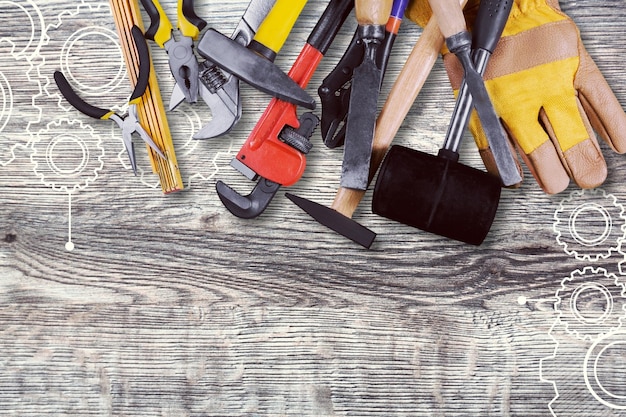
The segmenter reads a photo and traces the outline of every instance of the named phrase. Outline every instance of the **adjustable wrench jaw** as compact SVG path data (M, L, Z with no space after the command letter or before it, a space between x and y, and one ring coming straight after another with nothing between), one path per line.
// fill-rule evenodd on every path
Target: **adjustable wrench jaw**
M211 120L204 125L199 131L194 134L194 139L208 139L225 134L233 128L242 116L242 105L240 100L239 79L233 75L218 68L214 63L207 59L201 64L199 93L211 112ZM259 26L274 4L274 0L253 0L230 38L243 46L247 46L253 39ZM179 94L177 98L177 103L170 103L171 109L180 103L184 97Z

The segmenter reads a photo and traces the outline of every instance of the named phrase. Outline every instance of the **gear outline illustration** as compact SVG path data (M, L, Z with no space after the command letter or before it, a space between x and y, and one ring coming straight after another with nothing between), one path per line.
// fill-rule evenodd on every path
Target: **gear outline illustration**
M22 58L31 59L37 56L44 45L48 42L49 38L47 34L44 21L44 17L40 9L33 0L20 0L20 2L7 0L0 0L0 11L2 11L2 6L8 5L20 9L30 23L30 36L24 47L20 48L12 38L0 36L0 44L7 43L10 45L12 55ZM19 33L28 33L29 29L26 28Z
M617 334L622 335L620 342L626 340L623 336L625 331L624 326L626 322L626 286L617 275L610 273L605 269L588 266L578 269L562 280L560 286L555 295L554 309L558 315L547 334L556 343L551 356L540 359L540 382L551 383L555 394L548 406L552 415L556 417L564 415L587 417L595 408L602 409L603 415L612 416L623 415L617 410L623 410L622 404L615 406L615 398L623 400L604 389L598 372L597 359L605 350L596 348ZM586 290L596 291L606 302L605 313L590 319L580 312L575 310L578 297ZM582 406L571 409L571 399L574 395ZM571 337L575 337L582 342L571 344Z
M598 363L607 350L614 347L619 344L626 345L626 330L622 329L605 335L594 342L588 350L584 360L583 371L583 375L588 389L596 400L608 407L620 410L626 410L626 395L617 395L608 390L601 381L598 375Z
M50 99L56 100L59 108L66 112L76 111L64 98L58 90L52 76L55 70L61 70L68 79L77 93L86 98L91 97L102 97L114 91L111 95L111 100L117 94L120 98L126 95L130 95L130 84L125 85L126 75L126 69L117 33L111 27L96 24L100 15L102 19L110 20L110 7L107 3L90 4L82 0L73 10L64 10L56 16L56 21L45 28L49 39L65 39L61 44L51 46L50 50L54 52L51 56L47 57L50 62L45 63L48 67L43 78L45 95ZM71 53L73 47L90 35L101 36L116 49L119 59L115 77L102 85L90 86L73 73L69 63L71 55L82 56L83 55ZM82 26L71 33L64 32L64 22L70 19L80 19L81 16L88 16L84 20L91 23L87 26ZM114 111L124 112L126 104L120 105L112 101L109 105L100 103L100 106L109 108ZM55 36L56 31L60 31L59 35ZM121 87L123 91L118 91Z
M104 164L103 160L105 152L103 147L101 138L96 134L91 126L84 124L78 120L71 120L67 118L61 118L51 122L38 133L38 140L33 141L32 145L31 160L35 172L45 186L71 193L87 186L98 178L98 172L102 170ZM54 162L55 147L71 142L79 146L82 154L82 160L71 169L64 168ZM74 133L70 134L67 132L80 132L80 134Z
M577 338L584 340L593 341L620 328L622 320L626 319L626 285L619 282L619 278L614 274L610 273L604 268L593 268L588 266L581 270L573 271L570 276L563 279L560 286L555 295L557 300L554 305L557 316L557 320L561 322L568 333ZM578 306L578 301L584 293L590 291L598 293L604 298L605 303L604 313L596 317L591 317L580 310Z
M37 57L28 60L25 56L11 54L9 59L2 60L0 67L0 101L2 105L0 112L0 166L6 166L15 159L15 151L19 148L26 150L35 139L32 130L32 126L40 124L43 113L43 108L37 104L37 98L42 96L43 89L41 81L41 69L43 65L43 61ZM10 138L5 138L3 132L8 125L12 125ZM19 75L21 77L26 76L27 83L22 79L18 80L11 78ZM8 65L12 66L12 71L5 71L2 65ZM24 71L16 71L15 67L23 67ZM12 74L7 78L6 74ZM14 85L18 86L15 90Z
M569 196L562 200L554 215L553 229L556 234L556 242L564 248L565 253L582 261L596 261L609 258L612 252L617 252L626 227L626 217L623 205L619 203L614 195L606 193L603 189L598 188L590 190L574 190ZM580 216L591 212L594 216L599 214L605 226L603 232L592 240L581 235L576 224Z

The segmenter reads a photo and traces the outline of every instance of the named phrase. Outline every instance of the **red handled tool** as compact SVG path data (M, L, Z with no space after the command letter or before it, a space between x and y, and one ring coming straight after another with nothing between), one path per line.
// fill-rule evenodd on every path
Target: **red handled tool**
M295 105L279 99L273 98L231 165L251 180L258 180L252 192L246 196L241 195L221 181L216 184L217 193L222 202L231 213L242 218L255 218L264 211L281 185L289 186L297 182L302 175L306 166L306 155L312 146L309 139L319 121L312 113L305 113L298 119ZM336 35L354 6L353 0L331 0L318 22L288 74L304 90Z

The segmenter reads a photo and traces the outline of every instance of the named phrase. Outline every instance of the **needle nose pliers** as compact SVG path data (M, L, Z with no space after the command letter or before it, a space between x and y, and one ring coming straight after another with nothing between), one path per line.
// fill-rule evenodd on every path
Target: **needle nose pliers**
M178 89L183 94L186 101L190 103L196 103L200 87L199 78L199 64L193 49L193 45L201 30L208 25L206 21L196 15L193 6L193 0L178 0L177 13L177 27L180 34L179 39L174 38L173 27L158 0L141 0L143 5L151 20L150 27L146 30L145 37L152 40L167 51L170 69L176 83L173 95L178 94ZM170 109L174 106L170 99Z
M150 69L149 51L142 32L137 26L133 26L131 31L137 50L139 58L139 67L136 86L129 100L128 113L125 115L119 115L111 110L96 107L87 103L77 95L70 85L63 73L59 71L54 72L54 78L57 85L62 94L69 103L78 110L88 116L98 119L106 120L107 119L113 120L122 130L122 135L125 148L129 156L133 172L137 175L135 156L132 138L132 134L136 132L161 158L166 159L166 157L139 122L137 111L137 104L148 86Z

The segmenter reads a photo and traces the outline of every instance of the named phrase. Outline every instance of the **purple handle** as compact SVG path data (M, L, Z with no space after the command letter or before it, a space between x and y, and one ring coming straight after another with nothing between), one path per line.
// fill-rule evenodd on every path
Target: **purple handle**
M394 0L390 16L398 19L402 19L403 18L404 12L408 4L409 0Z

